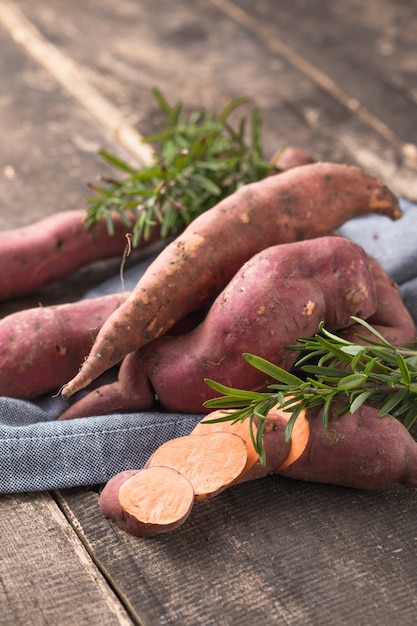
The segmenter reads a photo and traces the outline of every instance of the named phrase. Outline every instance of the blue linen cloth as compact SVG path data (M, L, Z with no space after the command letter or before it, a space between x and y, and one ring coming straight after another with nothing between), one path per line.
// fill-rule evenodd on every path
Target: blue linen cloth
M46 490L104 483L117 473L130 468L141 468L155 449L166 440L188 434L202 416L198 415L171 413L157 410L127 414L115 414L61 422L55 420L68 405L62 398L46 396L32 402L0 397L0 493ZM417 325L417 206L402 199L401 205L405 215L395 223L382 216L368 216L349 221L338 231L344 236L361 244L369 254L375 257L398 284L403 298ZM120 280L117 276L87 293L85 297L93 297L121 290ZM125 289L131 289L150 261L146 259L125 273Z

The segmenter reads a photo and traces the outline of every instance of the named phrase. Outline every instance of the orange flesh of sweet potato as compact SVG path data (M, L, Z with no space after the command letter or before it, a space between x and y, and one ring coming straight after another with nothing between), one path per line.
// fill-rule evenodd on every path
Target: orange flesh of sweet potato
M120 516L114 518L118 525L132 535L144 537L155 535L173 530L183 523L191 512L194 502L194 492L193 487L188 479L173 468L157 466L138 471L124 481L119 488L117 496L121 512Z
M306 411L301 411L293 426L291 438L289 444L289 449L288 454L284 460L276 466L275 472L277 472L284 469L296 461L304 451L308 442L310 434L310 424L308 420ZM274 408L271 412L279 411L281 415L285 420L287 422L289 418L289 413L276 408Z
M287 417L282 411L276 410L271 410L265 422L263 434L263 443L265 451L266 461L265 466L262 466L257 452L254 447L250 431L250 425L249 420L235 422L229 421L207 423L207 419L214 419L223 417L227 411L221 410L210 412L206 419L202 420L196 425L191 434L196 435L211 432L224 432L236 434L242 438L245 442L247 450L247 461L240 475L236 478L235 482L241 482L262 477L275 471L278 466L287 458L289 453L291 444L286 442L283 436L281 436L285 429ZM257 425L253 424L255 434Z
M243 475L252 468L258 460L259 456L254 447L250 433L250 428L248 420L232 423L231 421L207 423L202 419L194 428L191 433L193 435L201 435L213 432L226 432L235 434L239 436L245 441L247 452L247 460L242 472ZM219 410L210 413L207 419L213 419L225 416L226 413L230 413L233 411L223 411Z
M131 469L120 472L111 478L106 484L100 494L99 501L100 510L105 516L115 520L122 520L122 510L118 496L121 485L140 470L138 469Z
M212 432L202 435L191 435L177 438L166 442L155 451L145 467L165 466L176 470L186 477L193 486L196 500L202 500L215 495L231 484L240 476L247 461L247 449L244 440L238 435L228 432Z
M390 191L377 180L352 166L324 163L315 163L297 167L243 187L192 222L186 230L161 252L139 281L132 294L102 328L90 353L82 364L80 371L62 390L63 397L69 398L78 390L87 386L102 373L121 361L125 356L168 331L176 322L213 299L223 289L245 261L264 248L281 243L314 238L332 232L352 217L369 213L382 213L396 220L401 214L397 200ZM219 232L225 243L219 244Z

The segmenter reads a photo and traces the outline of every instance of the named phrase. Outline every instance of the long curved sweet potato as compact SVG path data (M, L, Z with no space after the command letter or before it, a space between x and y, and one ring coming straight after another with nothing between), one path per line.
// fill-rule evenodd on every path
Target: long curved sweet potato
M69 398L78 390L87 386L102 373L119 362L128 354L164 334L179 320L211 300L223 289L245 261L261 250L276 244L309 239L330 233L352 217L369 213L380 213L395 219L401 215L397 201L391 192L376 179L353 166L327 163L314 163L293 168L285 172L245 186L193 221L184 232L163 250L141 278L131 295L109 319L100 331L93 347L77 375L62 390L63 397Z
M417 443L401 423L391 416L378 417L378 408L364 405L352 415L348 412L331 418L328 427L324 427L322 421L321 406L301 413L295 423L290 443L285 443L284 430L289 416L277 407L271 410L267 418L263 437L266 456L266 465L262 467L253 452L248 422L238 422L204 423L223 414L220 410L210 414L198 424L189 437L174 439L163 444L163 466L157 464L159 448L153 455L154 460L148 468L156 471L169 468L180 473L183 466L188 471L187 456L187 439L200 439L215 434L235 435L247 444L248 462L239 476L223 488L248 480L261 478L269 474L277 474L299 480L331 484L360 489L382 489L398 483L413 488L417 488ZM99 504L104 515L111 518L124 530L138 536L150 536L148 528L142 529L141 518L135 524L135 513L146 507L146 515L152 522L158 533L167 532L179 527L191 513L191 506L184 515L179 511L174 523L164 524L164 502L146 497L152 486L153 476L147 476L147 469L124 472L113 477L104 488L100 496ZM230 459L234 455L225 438L224 447L202 448L201 453L207 455L209 462L201 462L195 472L194 479L197 483L210 483L221 469L225 454ZM177 498L180 503L184 497L180 487L177 491ZM172 485L171 501L176 499L175 485ZM241 449L237 447L237 460L241 458ZM130 495L127 501L124 492ZM130 522L130 527L126 523L126 517ZM334 408L339 408L337 400Z
M357 244L337 236L273 246L257 254L244 264L220 295L216 298L203 322L191 332L175 337L163 336L126 357L121 365L117 382L96 389L71 406L61 419L102 414L107 412L150 408L154 402L155 393L166 410L203 413L203 403L215 393L203 382L207 377L231 387L262 390L272 381L263 373L249 365L242 357L243 352L252 352L289 370L294 362L298 353L285 349L300 338L310 336L319 330L320 321L324 321L329 331L347 328L353 323L350 316L355 315L366 319L375 314L378 308L377 295L365 251ZM398 297L398 306L402 308L404 317L408 322L409 314Z
M117 256L121 258L127 243L126 235L132 228L125 224L117 214L113 215L114 234L109 236L104 220L88 229L85 225L86 212L82 210L74 210L54 214L30 225L12 230L0 232L0 300L6 300L34 293L47 284L65 277L78 268L88 263ZM148 245L159 238L159 232L156 228L150 238L142 245Z
M117 213L111 214L115 233L110 236L107 231L105 219L89 228L85 226L86 210L71 210L57 213L24 227L0 232L0 301L30 295L51 282L64 278L79 267L94 261L122 255L126 245L126 235L131 232L135 218L132 214L131 223L125 224ZM275 165L279 172L314 161L304 150L291 146L287 146L277 154ZM160 229L155 227L150 237L139 244L143 248L160 239Z
M123 293L84 300L74 303L28 309L14 313L0 320L0 395L24 399L32 398L53 390L58 390L67 379L78 371L80 360L92 344L99 329L112 312L122 303L127 294Z

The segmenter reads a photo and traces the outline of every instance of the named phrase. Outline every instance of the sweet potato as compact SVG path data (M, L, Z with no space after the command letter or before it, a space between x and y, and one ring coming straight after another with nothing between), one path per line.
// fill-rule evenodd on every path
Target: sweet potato
M163 336L126 357L121 365L117 382L96 389L73 405L63 414L62 419L101 414L118 410L146 409L153 405L155 393L164 407L169 410L200 413L204 402L214 393L203 381L209 377L231 387L262 390L272 381L263 373L250 366L242 357L242 352L252 352L287 369L291 368L297 356L297 352L286 350L287 346L296 343L299 337L307 337L317 332L322 320L329 330L348 328L352 323L351 316L356 315L366 319L377 311L376 291L368 265L366 252L358 245L337 235L311 240L273 246L252 257L236 274L229 284L215 300L203 322L191 332L175 337Z
M395 219L401 215L397 201L390 191L377 180L353 166L324 163L315 163L297 167L243 187L192 222L185 231L161 252L139 281L132 294L108 320L99 333L93 348L76 376L63 388L62 395L68 399L78 390L87 386L103 372L120 362L125 356L163 334L179 320L213 299L228 283L244 262L261 250L273 245L317 237L332 232L350 218L369 213L381 213Z
M113 215L114 234L109 236L104 220L88 229L85 225L86 212L82 210L74 210L54 214L30 225L0 233L0 300L6 300L34 293L47 284L65 277L78 268L88 263L117 256L121 258L127 243L126 234L132 231L130 226L125 224L117 214ZM158 239L160 233L156 228L148 241L142 243L147 245Z
M314 160L310 154L303 150L299 148L292 146L287 146L282 150L281 150L273 157L272 161L279 171L285 171L297 166L309 164L314 162Z
M413 318L403 302L397 285L374 258L368 257L369 266L371 271L376 291L378 306L374 314L369 317L367 321L378 331L383 335L386 340L396 346L406 346L415 341L416 337L416 330ZM349 328L341 331L340 336L346 340L358 342L359 340L356 335L360 335L365 338L375 340L374 336L362 326L354 325Z
M283 413L272 409L265 421L263 433L263 443L265 451L266 464L262 465L253 443L248 420L235 422L230 421L214 422L207 422L207 419L222 418L229 412L224 410L212 411L205 420L200 421L194 428L190 435L203 435L214 432L231 433L240 436L245 443L247 451L247 461L241 473L233 483L257 479L275 471L290 455L292 442L285 442L284 433L287 421ZM294 441L300 440L300 429L305 421L302 416L296 421ZM168 451L170 446L166 443L165 447ZM158 458L158 450L154 456ZM170 462L167 457L164 462Z
M392 416L378 417L378 408L363 405L352 416L349 412L331 418L328 428L323 428L320 406L308 411L307 417L310 428L310 434L304 451L292 463L277 469L277 473L294 479L328 483L363 489L374 489L387 487L394 484L402 484L409 487L417 487L417 443L401 422Z
M265 447L266 465L261 466L253 453L248 422L238 423L225 422L213 424L205 423L209 419L221 416L223 412L213 412L197 425L189 437L174 439L163 444L164 453L159 458L157 449L152 458L163 460L165 467L176 468L181 474L182 456L187 453L187 439L203 439L211 434L234 434L248 445L247 457L252 459L243 472L228 486L255 478L260 478L273 473L299 480L324 483L360 489L382 489L398 483L413 488L417 488L417 443L401 423L391 416L378 417L378 408L364 405L352 415L348 412L331 417L328 427L323 427L321 406L301 412L294 425L290 445L284 441L284 433L289 414L276 407L268 414L263 438L270 441ZM145 474L135 470L117 475L107 483L100 497L100 506L103 514L115 520L121 528L138 536L149 536L148 529L136 524L128 527L125 521L125 502L122 489L127 485L131 510L142 511L142 502L148 516L159 533L173 530L186 520L190 512L183 516L177 515L175 523L165 524L163 518L163 501L150 500L147 495L154 483ZM206 462L200 462L195 469L193 480L200 483L210 482L227 454L229 462L234 453L224 439L224 446L208 447L200 451L210 459ZM162 470L161 466L151 464L149 469ZM239 460L242 451L237 447ZM179 488L178 500L183 494ZM334 408L341 406L336 400Z
M104 514L114 520L121 529L134 536L148 537L173 530L185 522L191 511L194 503L194 491L191 482L179 472L171 468L159 466L137 471L128 471L118 475L108 483L100 496L100 506Z
M332 406L332 415L326 428L322 422L322 407L318 406L302 412L295 422L287 457L276 465L273 472L293 479L331 484L362 489L374 489L383 488L396 484L402 484L408 487L417 488L417 443L401 422L392 416L378 417L378 407L364 404L353 415L347 411L338 416L334 415L341 406L342 399L336 399ZM268 415L267 421L275 426L273 430L268 429L265 436L271 438L265 449L267 461L264 474L271 473L271 461L267 459L273 446L280 447L284 445L283 435L289 414L276 407ZM221 415L221 411L215 411L202 420L195 430L200 433L209 432L214 425L219 431L234 432L235 426L230 423L204 424L205 421ZM243 437L242 426L237 425L236 433ZM244 472L238 482L245 480Z
M204 434L195 434L171 440L160 446L147 462L146 467L164 466L174 469L186 476L193 486L196 500L202 500L216 495L237 480L242 473L247 463L248 453L245 441L238 435L233 432L213 430Z
M58 390L67 379L78 371L80 360L92 344L99 329L112 312L124 301L126 294L111 295L83 300L75 303L29 309L14 313L0 320L0 395L25 399L32 398L53 390Z
M121 520L123 512L118 498L119 490L123 483L140 471L139 469L133 469L120 472L117 474L106 483L105 488L101 491L99 502L102 513L107 517L114 519ZM194 492L192 498L194 500Z
M216 495L236 481L246 466L248 453L246 444L240 436L225 429L220 432L214 431L173 439L160 446L151 457L143 470L129 470L122 472L109 481L100 495L99 503L103 514L115 520L122 529L137 536L149 536L175 529L187 518L195 501L199 501Z
M125 224L117 213L112 214L114 234L109 236L104 220L90 228L85 227L86 210L74 210L57 213L29 225L0 233L0 301L27 295L35 292L51 282L64 278L78 268L90 262L116 256L121 258L127 242L126 235L131 232L136 216L127 217L129 223ZM288 145L275 156L277 171L284 171L296 166L314 161L306 152ZM155 227L150 237L139 244L142 249L160 238L160 229Z

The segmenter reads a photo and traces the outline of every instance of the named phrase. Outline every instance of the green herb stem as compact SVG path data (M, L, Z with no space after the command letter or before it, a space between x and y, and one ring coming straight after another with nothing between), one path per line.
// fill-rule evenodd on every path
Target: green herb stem
M90 226L105 216L110 234L112 230L112 215L119 214L128 222L132 223L132 246L136 247L142 239L148 239L153 229L158 226L162 238L177 234L199 215L230 194L242 185L259 180L274 171L274 165L262 157L261 121L259 110L252 108L250 118L241 118L236 129L229 120L239 107L249 103L247 98L237 98L228 103L219 114L205 111L194 111L184 116L181 102L171 107L158 89L154 89L153 94L165 120L159 132L145 138L146 143L155 145L154 160L151 164L140 169L136 169L105 150L99 151L99 155L111 166L121 171L125 176L119 180L112 177L103 177L98 184L89 185L95 196L88 198L86 225Z
M312 337L299 339L296 345L288 346L288 350L297 350L303 354L295 363L294 370L302 372L300 376L286 370L256 355L244 354L244 358L253 366L278 382L270 384L265 393L244 391L224 386L210 379L206 380L207 385L222 395L203 403L206 408L229 410L223 419L233 421L250 419L255 448L264 462L265 456L261 437L255 434L265 420L271 408L277 405L290 414L286 430L286 441L290 439L295 421L302 411L322 405L322 425L327 426L332 414L336 416L347 411L354 414L365 402L375 403L379 408L379 417L389 414L401 420L406 428L411 428L417 418L417 351L407 347L397 347L391 344L367 322L352 316L353 321L367 329L376 338L371 340L358 336L363 343L350 342L326 330L321 323L319 332ZM333 410L334 401L341 398L337 408Z

